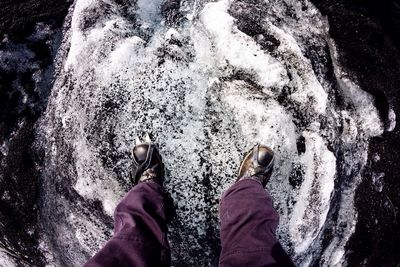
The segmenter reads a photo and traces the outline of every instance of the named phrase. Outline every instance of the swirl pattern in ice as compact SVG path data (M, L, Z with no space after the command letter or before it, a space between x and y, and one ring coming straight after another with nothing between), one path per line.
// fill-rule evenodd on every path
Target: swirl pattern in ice
M279 238L299 266L318 262L327 266L340 265L345 261L344 248L354 229L357 218L353 203L354 192L361 178L361 172L365 164L369 137L381 134L383 129L371 96L357 87L337 63L336 49L327 32L328 25L316 8L308 1L273 0L257 1L168 1L82 0L77 0L66 24L66 35L58 60L58 78L53 89L47 111L40 123L41 146L45 148L46 158L43 179L46 190L42 210L43 223L48 231L43 237L43 247L52 263L77 267L100 248L111 234L113 209L129 187L128 171L130 150L136 135L151 130L160 146L167 170L166 188L176 202L177 215L170 227L170 240L175 266L199 266L216 265L218 257L218 202L221 192L234 181L238 165L244 152L257 142L268 144L276 151L277 157L274 174L268 186L281 217Z

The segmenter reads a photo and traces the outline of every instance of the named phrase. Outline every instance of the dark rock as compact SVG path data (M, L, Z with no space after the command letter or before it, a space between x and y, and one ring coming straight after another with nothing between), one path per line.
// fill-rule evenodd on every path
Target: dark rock
M400 40L400 6L398 0L379 2L367 0L339 1L313 0L314 4L329 18L330 34L341 52L340 59L341 65L353 76L358 78L358 82L362 88L372 94L375 98L375 103L378 109L387 129L390 122L388 118L389 108L393 107L395 114L400 114L400 91L400 62L399 58ZM348 244L348 250L347 257L349 266L397 266L400 261L397 246L400 241L400 224L398 212L400 205L400 181L397 176L400 171L400 149L398 145L399 133L398 127L392 132L386 132L383 136L375 138L370 142L369 155L377 154L382 158L377 162L369 159L363 180L356 193L356 207L358 211L358 220L355 233ZM385 173L383 190L379 192L373 184L372 179L373 174L381 172Z
M161 13L165 20L168 26L169 25L173 25L180 20L182 16L181 15L179 11L180 7L180 0L166 0L162 3L161 8Z
M306 150L305 140L304 136L300 136L297 141L296 143L297 147L297 150L299 154L303 154Z
M304 171L301 167L300 165L293 165L292 168L292 170L289 176L289 184L294 188L299 188L302 183L304 179Z
M237 0L232 3L228 11L230 15L237 19L236 24L239 30L248 35L254 38L257 43L264 49L272 53L280 44L279 40L267 33L264 25L267 14L267 10L266 3L260 0L256 1Z
M92 28L97 24L102 22L103 21L107 21L109 18L111 6L109 4L102 1L99 1L97 5L90 6L83 11L84 15L82 20L80 23L80 27L82 31L85 31Z
M37 159L32 145L35 139L35 123L45 109L51 83L46 75L52 76L52 65L55 54L54 49L59 41L59 29L63 21L71 1L61 1L57 0L45 1L6 1L0 2L0 22L1 50L16 53L18 59L3 57L0 67L0 143L6 142L6 148L0 152L0 185L2 189L0 193L0 220L2 224L0 231L2 238L0 242L0 247L15 258L18 266L42 266L46 265L46 259L39 248L41 225L39 218L40 192L40 175L36 166ZM42 24L38 27L38 22L47 22L48 29ZM41 36L35 35L38 31L42 31ZM5 33L8 37L4 38Z
M253 37L259 34L263 34L265 30L263 28L263 24L266 17L267 11L266 7L264 2L260 0L255 1L237 0L232 3L228 11L230 15L237 19L237 25L238 29L248 35Z
M28 0L2 0L0 3L0 38L5 34L9 34L10 38L16 41L23 39L31 33L34 29L35 24L38 22L50 22L55 25L59 25L63 22L70 5L73 1L71 0L50 0L46 1Z

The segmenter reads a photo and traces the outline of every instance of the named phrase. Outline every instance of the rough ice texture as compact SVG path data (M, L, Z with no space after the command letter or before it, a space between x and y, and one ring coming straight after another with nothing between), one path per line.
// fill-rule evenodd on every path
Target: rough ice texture
M215 265L218 258L218 202L221 192L234 181L238 165L244 152L257 142L268 144L276 151L275 172L268 187L281 218L279 238L298 265L308 265L319 259L327 266L344 263L343 249L354 228L356 217L353 204L354 191L360 181L367 154L368 138L382 133L382 126L370 95L361 90L340 68L335 59L336 51L327 34L327 25L316 9L308 2L278 0L255 3L260 17L257 34L250 33L244 24L247 16L255 7L248 1L229 1L185 3L181 7L182 17L190 18L171 27L166 26L157 5L148 5L143 1L120 5L110 1L90 1L78 0L73 11L71 26L59 57L60 73L39 130L46 153L46 170L42 176L48 189L44 199L48 207L46 224L56 233L46 238L54 247L54 263L79 266L104 243L111 234L111 214L118 201L130 187L128 172L130 149L136 136L143 131L152 131L159 144L166 167L166 188L176 202L177 215L170 227L170 241L173 253L173 264L178 266L200 266ZM325 240L332 228L339 230L331 240Z
M0 266L3 267L10 267L17 266L17 265L13 258L8 255L8 254L1 251L0 252Z
M389 111L389 126L387 130L389 131L393 131L395 129L396 125L396 115L393 109L391 108Z

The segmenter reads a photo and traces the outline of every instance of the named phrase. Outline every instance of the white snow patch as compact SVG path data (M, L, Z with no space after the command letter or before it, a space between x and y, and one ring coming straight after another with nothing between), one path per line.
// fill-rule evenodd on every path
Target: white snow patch
M147 28L148 27L153 27L161 21L160 12L160 8L162 1L163 0L151 0L153 1L145 0L138 0L137 3L139 10L138 9L138 14L140 18L144 24L143 26Z
M88 7L92 5L97 1L94 0L79 0L75 2L73 14L71 22L71 29L70 27L71 34L70 47L67 59L66 60L65 67L66 71L69 67L76 66L77 57L84 48L82 45L85 39L79 27L80 25L81 17L83 17L83 11Z
M315 239L325 222L330 206L330 200L334 187L334 180L336 173L336 159L331 151L328 150L324 141L318 133L305 131L303 133L306 143L306 150L304 154L301 158L302 163L306 166L304 180L302 184L297 197L297 201L293 209L293 213L290 222L289 228L292 239L295 244L295 249L296 253L300 253L306 250Z
M396 125L396 115L392 107L391 109L390 107L388 116L389 124L387 131L393 131L395 129Z
M286 72L283 66L273 58L265 53L255 41L250 37L239 31L234 24L234 19L226 12L230 4L230 0L217 1L219 2L208 3L201 12L201 20L205 27L212 35L215 41L216 57L221 68L229 64L241 69L256 73L261 84L266 87L266 91L269 87L276 86L281 86L287 82Z
M122 196L123 190L114 177L114 174L105 170L100 162L98 155L85 143L83 138L77 140L75 144L75 150L77 154L76 161L77 180L74 189L81 195L89 199L98 199L102 201L104 210L108 215L112 216L115 208Z
M338 54L336 46L331 40L329 44L331 52L335 75L338 83L341 88L343 95L347 98L345 99L348 103L352 103L356 109L356 114L358 118L359 126L367 137L371 137L380 135L384 132L383 124L379 117L378 109L374 105L374 98L367 91L361 90L357 84L353 82L347 73L343 71L338 62Z
M14 267L18 266L14 259L6 253L4 252L0 249L0 267Z
M277 27L270 23L268 23L269 27L274 34L279 37L280 44L278 50L284 55L288 55L287 61L294 61L293 63L296 67L290 71L291 77L290 83L294 85L294 91L290 96L298 105L307 108L311 108L316 114L323 114L326 110L328 99L328 95L318 80L317 77L312 69L311 64L308 59L304 56L302 51L294 37L284 30Z
M344 256L345 252L344 249L337 249L332 256L332 265L330 266L343 266L344 260Z

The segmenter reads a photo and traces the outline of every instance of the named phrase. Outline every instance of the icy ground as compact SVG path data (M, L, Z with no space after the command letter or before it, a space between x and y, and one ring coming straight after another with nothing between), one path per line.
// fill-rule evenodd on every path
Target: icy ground
M50 265L81 266L111 235L113 209L130 187L128 172L130 151L135 137L143 131L151 131L159 144L166 167L166 187L176 203L177 215L170 227L170 240L174 266L215 266L218 258L218 203L221 192L233 183L242 154L258 141L274 148L277 157L274 174L268 186L281 219L278 237L299 266L318 264L325 266L343 265L345 260L345 245L354 230L357 217L353 203L355 189L361 180L361 172L365 164L369 137L381 135L384 130L371 96L358 87L337 63L336 47L327 33L329 25L309 1L271 0L260 1L224 0L214 2L200 1L167 1L161 6L161 1L77 0L65 24L65 38L59 53L57 64L58 77L50 97L47 111L37 128L41 139L36 145L45 149L46 158L43 179L45 190L41 210L42 223L47 232L42 235L42 249L46 252Z

